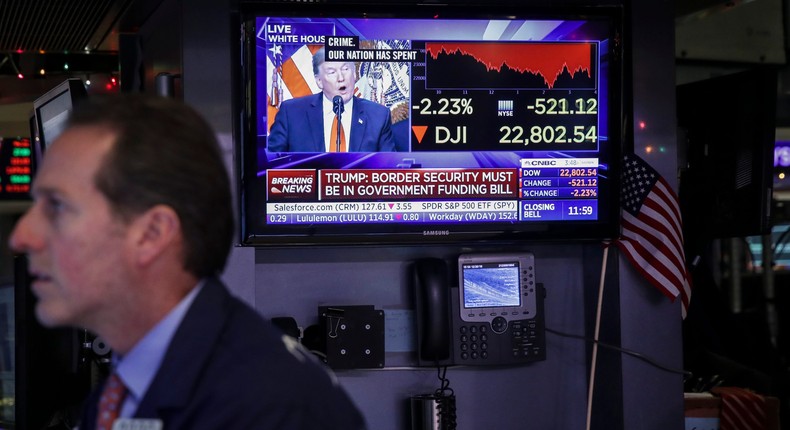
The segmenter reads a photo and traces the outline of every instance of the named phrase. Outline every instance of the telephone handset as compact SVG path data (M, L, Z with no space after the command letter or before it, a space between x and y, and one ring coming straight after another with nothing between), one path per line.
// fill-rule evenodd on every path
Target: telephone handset
M458 257L458 282L451 282L447 265L444 260L431 258L416 261L414 267L415 296L418 350L418 364L423 365L500 365L524 363L545 359L545 346L542 285L536 283L534 257L531 253L502 253L498 254L466 254Z
M444 261L436 258L418 260L414 267L414 277L418 349L419 361L438 364L445 363L450 357L451 316L447 267Z

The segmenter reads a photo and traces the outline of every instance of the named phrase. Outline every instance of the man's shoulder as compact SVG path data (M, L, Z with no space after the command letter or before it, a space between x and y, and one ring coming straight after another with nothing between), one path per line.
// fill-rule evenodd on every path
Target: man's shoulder
M362 428L359 413L345 391L338 384L333 372L312 353L305 348L295 339L284 334L268 320L244 303L240 303L227 323L225 333L212 358L211 363L203 375L203 381L194 394L198 397L202 396L230 398L234 396L241 403L252 402L271 413L292 409L304 416L299 422L355 423L350 428Z
M364 98L358 97L355 98L355 103L358 102L362 106L369 108L380 109L389 110L388 108L378 103Z
M224 308L225 321L221 322L222 326L222 347L217 351L234 359L239 365L238 357L255 357L244 364L254 367L262 365L266 370L266 360L282 361L282 365L299 367L306 361L299 355L303 350L294 350L292 344L288 342L288 337L268 319L247 303L229 293L228 289L223 286L228 301ZM260 359L265 357L265 361Z
M359 110L364 112L368 114L386 116L384 115L389 115L389 108L378 103L367 99L361 98L356 98L354 103L359 103Z

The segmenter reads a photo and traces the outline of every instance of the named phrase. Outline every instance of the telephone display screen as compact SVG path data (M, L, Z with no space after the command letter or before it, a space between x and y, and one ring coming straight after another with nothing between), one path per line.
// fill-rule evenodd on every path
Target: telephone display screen
M518 263L479 263L477 264L465 264L462 271L463 299L464 308L517 307L521 305L519 270Z

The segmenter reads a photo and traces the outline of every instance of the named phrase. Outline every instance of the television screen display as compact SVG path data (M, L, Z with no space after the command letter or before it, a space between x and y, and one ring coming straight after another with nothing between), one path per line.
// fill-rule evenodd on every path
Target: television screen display
M790 128L782 127L777 127L775 131L775 139L773 151L773 188L775 200L787 200L788 193L787 192L790 188L790 152Z
M462 240L585 239L609 237L617 233L618 161L621 150L622 108L622 56L621 9L601 7L572 13L529 10L522 6L499 12L495 8L386 6L286 5L269 4L243 14L243 108L241 126L241 165L242 243L254 245L314 243L449 242Z

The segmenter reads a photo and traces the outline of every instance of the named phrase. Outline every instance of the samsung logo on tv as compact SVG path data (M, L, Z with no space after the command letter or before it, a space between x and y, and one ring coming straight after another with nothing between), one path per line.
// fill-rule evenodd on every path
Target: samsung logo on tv
M449 230L424 230L423 232L423 236L447 236L451 233L450 232Z

